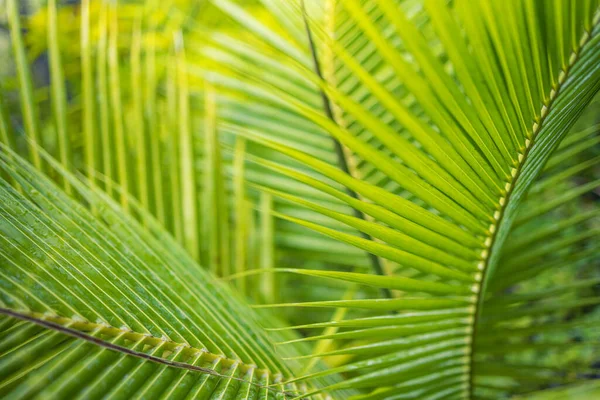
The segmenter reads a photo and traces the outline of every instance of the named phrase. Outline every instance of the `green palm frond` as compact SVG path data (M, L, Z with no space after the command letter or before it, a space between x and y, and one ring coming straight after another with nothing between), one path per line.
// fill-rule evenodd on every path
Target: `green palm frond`
M227 391L239 398L249 398L247 393L299 391L296 386L266 387L291 375L290 363L284 363L274 352L273 340L282 340L286 336L266 334L258 325L263 317L254 313L228 288L206 273L154 222L156 231L149 233L128 217L105 194L94 192L70 176L63 175L98 214L93 214L74 201L17 156L9 153L2 155L2 169L19 183L20 193L2 180L3 338L3 391L6 395L27 396L35 393L41 396L66 395L70 393L87 396L96 391L114 390L118 395L141 396L157 382L172 391L197 391L207 384L218 392ZM284 351L283 356L298 356L298 352ZM99 380L89 383L85 377L97 376ZM189 381L185 390L179 381Z
M22 18L15 0L6 0L15 76L8 76L0 94L1 263L1 290L4 316L0 324L0 392L13 396L122 397L432 399L593 396L597 385L578 381L597 377L598 239L600 40L600 8L596 0L566 2L529 0L510 2L447 0L207 1L83 1L81 6L64 6L53 0L32 17ZM41 81L31 59L47 54L49 81Z

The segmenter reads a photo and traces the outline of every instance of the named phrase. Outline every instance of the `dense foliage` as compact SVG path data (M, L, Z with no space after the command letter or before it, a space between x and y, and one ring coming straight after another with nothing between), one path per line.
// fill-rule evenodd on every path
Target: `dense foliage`
M145 398L266 399L276 398L403 399L600 398L598 343L600 339L600 206L600 5L598 0L565 1L369 0L205 0L100 0L23 2L4 0L0 17L6 28L1 40L0 99L0 396L10 398Z

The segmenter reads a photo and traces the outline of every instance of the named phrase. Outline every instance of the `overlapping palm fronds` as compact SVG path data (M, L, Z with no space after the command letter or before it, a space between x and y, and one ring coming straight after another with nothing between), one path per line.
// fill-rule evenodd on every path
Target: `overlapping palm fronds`
M597 376L598 270L598 100L593 100L600 87L600 17L598 1L417 1L373 0L281 1L143 2L85 1L72 7L53 0L32 18L22 19L15 0L7 0L15 75L4 79L0 123L2 198L1 297L4 316L0 336L1 393L14 396L123 397L431 399L498 398L535 393L540 398L591 395L598 385L579 381ZM49 78L47 85L35 81L30 58L47 53ZM61 22L76 21L77 30ZM78 37L76 46L64 38Z

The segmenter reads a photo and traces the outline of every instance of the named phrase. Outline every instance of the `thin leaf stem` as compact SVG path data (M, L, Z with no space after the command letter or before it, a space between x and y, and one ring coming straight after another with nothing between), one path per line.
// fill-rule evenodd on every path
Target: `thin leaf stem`
M262 385L258 383L229 375L223 374L208 368L200 367L192 364L170 360L135 350L100 338L86 332L72 328L75 322L70 320L68 326L62 324L48 319L41 318L36 315L31 315L4 308L0 308L0 314L38 325L44 328L70 336L93 344L104 348L148 361L168 366L169 367L193 371L221 378L230 379L250 384L271 391L283 394L286 398L291 396L295 398L296 394L283 391L270 386ZM91 332L105 332L109 330L118 331L120 329L104 325L94 324L87 324L92 326L97 325ZM160 339L143 335L146 340L164 341ZM235 360L228 360L232 363L240 363ZM129 332L132 334L143 336L139 333ZM207 354L211 354L201 350L196 350ZM248 365L248 369L256 367ZM223 356L213 355L215 357L221 357ZM194 349L188 348L193 351Z
M320 65L316 47L312 35L306 12L304 1L302 0L301 6L302 8L302 15L309 44L315 72L320 80L324 80ZM339 168L345 173L352 176L344 149L341 144L336 138L332 137L333 142ZM338 124L333 113L331 102L327 94L321 89L319 89L320 95L322 99L323 107L325 114L333 123ZM367 252L370 264L374 272L379 275L386 276L379 257L371 253ZM367 220L365 214L355 208L352 208L354 216L363 220ZM345 186L344 188L348 195L355 199L360 200L358 194L353 190ZM387 298L393 298L391 291L386 288L381 288L382 295ZM368 240L374 240L371 236L363 232L359 232L361 237Z
M47 35L49 52L52 96L52 109L54 114L55 126L57 133L59 152L59 158L65 169L71 170L71 151L70 140L67 126L67 102L64 83L64 75L61 58L58 33L58 20L56 0L50 0L48 3L48 30ZM72 190L68 181L64 180L63 182L66 193L71 194Z
M23 119L24 130L28 138L30 156L34 166L39 169L43 168L42 162L39 152L39 147L41 143L41 139L38 124L37 108L34 100L32 76L30 71L21 30L18 2L14 0L8 0L6 4L8 21L9 23L16 69L19 82L20 96Z

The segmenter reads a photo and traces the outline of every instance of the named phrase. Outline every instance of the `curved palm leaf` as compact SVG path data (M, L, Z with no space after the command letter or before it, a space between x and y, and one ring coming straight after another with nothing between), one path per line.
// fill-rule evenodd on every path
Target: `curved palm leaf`
M2 293L3 393L16 397L41 396L65 395L91 396L95 393L112 393L116 396L141 396L157 390L154 386L183 395L211 389L215 399L226 392L235 398L258 398L274 392L294 397L299 388L285 385L282 380L291 374L295 363L283 362L275 352L271 339L280 340L286 336L275 335L272 339L258 325L264 317L254 313L228 288L206 273L155 222L152 233L145 231L104 194L94 192L68 174L63 175L95 211L95 216L69 197L4 146L0 167L18 183L18 191L2 180ZM283 351L282 356L298 356L298 352ZM87 381L91 375L99 378L93 382ZM268 386L280 382L279 388Z
M370 50L387 62L413 99L410 108L396 99L403 94L395 92L337 41L332 41L317 27L316 32L336 60L352 73L352 79L399 124L407 129L403 136L365 100L342 85L317 80L310 71L305 56L298 55L294 42L284 43L285 37L271 30L229 2L215 3L269 46L288 65L332 99L359 130L349 130L344 123L327 121L314 106L264 74L252 75L253 68L240 66L244 58L233 59L244 50L218 45L233 56L214 58L212 49L203 54L220 63L203 76L228 90L252 86L263 92L265 100L281 102L325 130L367 162L373 163L381 174L410 193L381 189L381 180L375 185L337 171L314 153L264 134L253 126L226 124L223 129L262 145L313 168L323 179L264 157L259 164L318 189L370 215L376 221L362 221L283 190L262 189L296 205L303 206L344 223L384 242L380 244L332 229L303 218L276 215L418 271L419 281L402 278L377 279L368 275L312 271L298 272L409 292L462 295L473 294L472 319L462 330L463 343L451 340L434 350L423 344L423 351L432 351L432 362L455 360L471 377L470 382L450 376L448 386L441 383L438 395L459 395L463 389L474 392L478 364L470 349L472 341L478 341L481 318L485 318L484 293L505 268L499 264L502 248L520 209L523 198L551 154L598 89L597 81L591 85L587 78L598 73L589 60L597 56L595 31L592 27L593 8L572 12L584 19L572 26L561 6L523 4L509 10L487 3L467 7L457 4L453 10L440 2L426 2L430 22L424 32L443 41L442 51L454 68L449 75L438 54L430 52L427 40L392 2L377 2L369 8L351 0L338 5L369 42ZM400 351L397 359L365 350L365 359L339 367L335 372L360 370L359 375L334 387L376 387L424 366L411 361L413 356ZM342 183L369 201L356 201L327 185L325 178ZM359 302L309 303L314 306L379 307L383 300ZM555 16L556 30L540 25L539 12ZM516 42L499 35L499 26L515 27L510 34L523 34ZM527 48L539 49L539 42L547 44L540 54L549 54L542 64ZM565 195L565 201L597 186L592 182ZM409 311L419 303L400 300L393 307ZM524 70L525 55L530 53L537 71ZM470 39L483 42L464 42L457 18L462 22ZM371 346L399 349L370 337ZM506 55L513 50L524 60L520 63ZM561 43L572 42L573 46L554 46L557 33ZM360 351L361 346L342 349L339 353ZM398 42L383 35L394 29ZM314 338L352 337L342 333ZM373 391L374 398L389 396L396 392L390 389L385 396ZM375 329L361 333L363 339L375 334ZM594 231L584 233L581 240L594 237ZM445 251L460 252L455 259ZM588 92L578 82L586 82ZM412 352L421 348L413 343ZM449 283L432 283L444 279Z
M23 265L70 295L56 303L16 294L31 287L32 281L3 289L7 299L24 302L28 310L44 314L43 304L64 307L34 325L5 318L3 325L8 363L15 371L2 387L18 390L55 391L69 386L85 395L111 389L114 395L156 396L194 394L221 398L296 394L300 383L303 396L320 396L325 390L340 398L381 399L410 398L497 398L593 376L597 295L597 201L587 198L598 189L597 121L582 118L579 129L569 132L590 102L592 119L598 112L592 99L600 88L600 28L597 2L499 2L359 0L290 3L264 0L243 5L227 0L190 8L187 2L128 4L82 2L80 48L59 45L61 12L52 1L45 15L51 78L49 104L33 90L14 0L8 0L18 72L23 125L35 165L89 203L91 214L61 193L10 151L2 155L7 203L3 240L19 251L2 253L12 271L2 283L20 282ZM197 260L257 302L256 316L225 286L197 267ZM107 372L89 385L82 379L68 379L68 372L88 361ZM22 150L25 136L13 134L3 111L1 141ZM197 360L200 374L191 372L193 350L159 340L163 336L215 355ZM117 328L103 310L127 327L137 321L134 335L86 321L100 319ZM41 164L40 143L60 160L59 173ZM90 189L63 171L76 166L89 173ZM83 284L92 272L105 280L92 282L105 296ZM63 77L75 88L73 100L65 96ZM131 383L121 380L123 371L133 371ZM81 65L69 66L80 51ZM87 350L96 355L73 361ZM25 42L35 43L35 28ZM213 295L202 285L217 285ZM38 112L50 104L52 115ZM275 353L269 340L280 342ZM201 11L190 19L187 10Z

